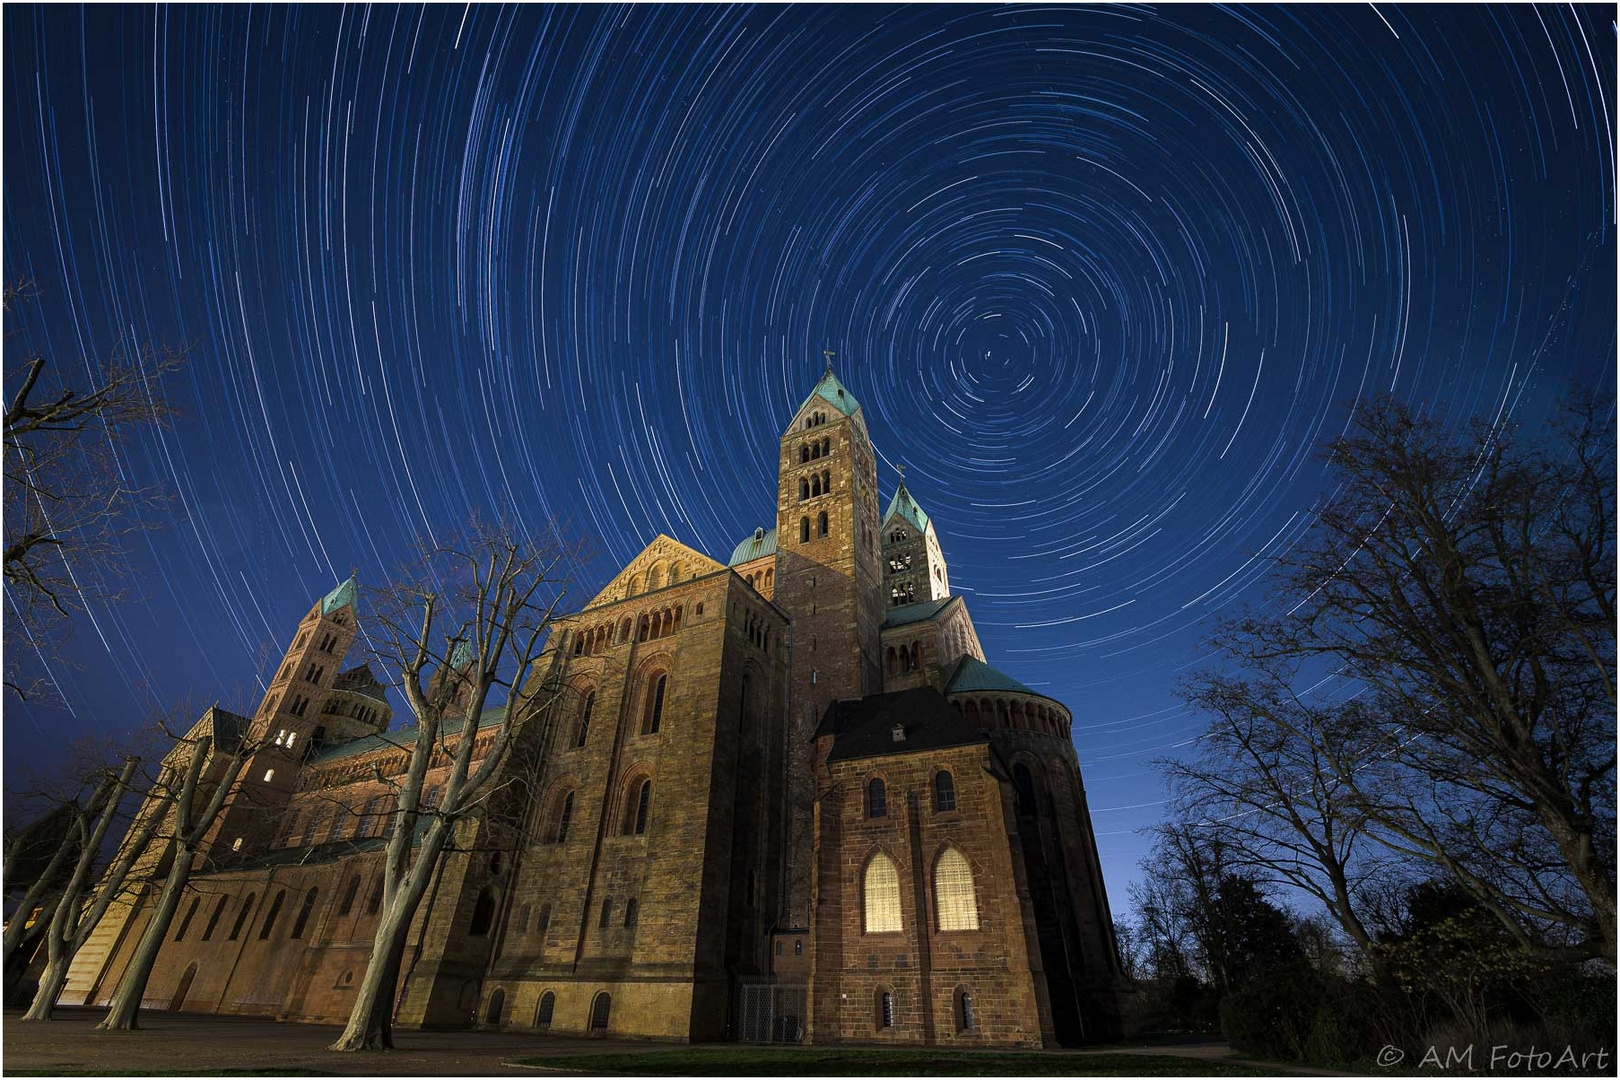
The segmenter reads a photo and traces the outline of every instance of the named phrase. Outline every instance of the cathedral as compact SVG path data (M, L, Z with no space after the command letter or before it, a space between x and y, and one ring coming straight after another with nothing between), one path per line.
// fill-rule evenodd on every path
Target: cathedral
M1049 1047L1118 1037L1129 1012L1068 709L988 664L963 597L952 594L939 532L902 481L883 509L865 413L829 367L780 437L775 521L744 536L724 563L660 535L582 609L554 622L540 674L558 689L542 720L526 727L484 814L462 824L412 927L396 1004L396 1024L687 1040ZM146 1007L342 1023L366 964L382 898L381 856L395 808L388 778L404 771L415 731L395 726L384 686L364 663L343 664L360 631L352 578L315 603L294 631L284 661L252 718L212 707L192 729L222 751L247 738L258 745L207 842L149 982ZM157 842L73 964L62 1002L105 1003L129 960L174 853ZM462 718L455 736L476 738L500 718Z

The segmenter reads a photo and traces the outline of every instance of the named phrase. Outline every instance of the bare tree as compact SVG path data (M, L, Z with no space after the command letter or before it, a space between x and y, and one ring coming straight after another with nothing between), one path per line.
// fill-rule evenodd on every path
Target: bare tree
M261 746L244 731L234 734L227 749L215 722L200 722L178 740L175 749L166 757L156 786L164 808L158 838L169 846L170 867L150 919L112 997L107 1015L97 1027L101 1030L131 1030L137 1027L137 1017L153 967L198 858L229 796L240 791L243 768Z
M1363 834L1363 816L1351 782L1359 762L1348 760L1323 730L1323 717L1279 683L1204 672L1189 683L1184 695L1190 704L1214 716L1195 756L1158 763L1169 779L1184 821L1217 831L1233 865L1244 867L1266 883L1296 887L1320 901L1360 950L1369 950L1374 942L1357 909L1362 886L1380 872L1383 860L1365 850L1378 847Z
M344 1031L331 1048L350 1051L392 1048L392 1015L410 928L437 868L458 829L482 811L524 726L545 711L556 690L539 679L538 666L545 640L564 592L560 571L572 556L554 536L537 544L475 521L462 539L441 545L425 545L421 566L377 594L374 614L383 664L397 672L417 725L409 763L395 787L395 822L384 856L384 893L369 962ZM432 765L447 758L449 766L436 805L423 803L424 779ZM498 720L479 729L488 709L499 703Z
M162 377L182 365L180 353L148 349L129 360L116 358L102 365L89 364L88 387L75 387L41 355L25 355L13 363L8 335L7 372L8 398L4 419L4 576L11 608L5 621L6 688L26 699L41 689L45 680L23 674L22 658L31 651L47 652L59 627L88 602L115 599L120 592L118 564L127 534L151 527L153 518L138 513L163 499L157 486L132 483L123 444L140 427L167 423L176 410L158 391ZM24 285L6 285L2 299L7 316L30 292Z
M1271 614L1250 615L1225 628L1219 644L1256 678L1225 684L1217 712L1263 719L1287 745L1283 759L1321 769L1320 789L1289 774L1271 792L1307 820L1314 792L1351 806L1363 832L1403 859L1422 861L1449 874L1527 948L1615 959L1615 472L1612 410L1589 400L1575 400L1551 437L1529 442L1508 429L1477 426L1461 436L1389 398L1362 407L1351 430L1327 447L1335 488L1306 540L1279 559ZM1337 705L1312 710L1311 726L1276 727L1277 686L1326 677L1348 684ZM1218 757L1182 776L1219 800L1237 796L1229 782L1209 783L1220 768Z
M122 846L112 865L96 885L93 898L89 898L96 855L118 815L118 808L136 779L139 758L127 758L118 774L109 775L98 790L100 801L99 813L87 808L77 814L74 827L80 841L78 859L48 923L46 934L47 962L25 1020L50 1020L73 960L114 901L163 820L166 803L149 804L145 815Z

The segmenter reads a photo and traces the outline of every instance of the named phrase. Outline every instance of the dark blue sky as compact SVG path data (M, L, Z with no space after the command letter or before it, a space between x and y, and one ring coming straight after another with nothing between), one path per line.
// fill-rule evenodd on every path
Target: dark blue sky
M1265 559L1299 539L1324 478L1315 449L1369 393L1392 390L1458 422L1473 414L1537 425L1567 384L1612 387L1615 361L1614 7L920 8L34 8L5 6L4 275L34 282L39 299L8 319L8 364L30 347L72 372L133 342L189 346L191 362L170 387L186 413L173 430L130 447L129 473L177 494L162 530L137 537L128 560L139 598L81 619L55 672L69 708L5 707L6 777L76 734L132 728L156 701L257 703L256 679L310 602L354 566L374 581L421 531L458 523L474 508L534 526L556 515L596 538L602 557L583 569L582 597L661 531L724 559L737 539L773 516L776 438L834 349L840 376L867 409L886 498L898 464L931 516L992 663L1069 705L1117 912L1163 795L1148 762L1186 749L1202 723L1173 697L1214 618L1258 597Z

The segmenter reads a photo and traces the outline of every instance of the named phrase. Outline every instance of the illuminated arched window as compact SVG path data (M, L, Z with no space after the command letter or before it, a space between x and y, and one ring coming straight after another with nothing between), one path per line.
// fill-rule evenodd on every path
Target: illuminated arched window
M880 852L872 857L866 868L863 885L864 903L864 929L866 933L897 932L902 930L899 881L894 862L885 854Z
M971 869L965 857L956 848L948 848L940 857L935 867L935 901L939 931L970 931L979 929L975 894Z

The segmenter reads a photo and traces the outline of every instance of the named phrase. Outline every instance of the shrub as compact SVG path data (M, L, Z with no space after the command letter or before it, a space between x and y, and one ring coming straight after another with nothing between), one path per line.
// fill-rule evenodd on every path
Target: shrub
M1314 1035L1322 1042L1336 1042L1340 1037L1326 1026L1318 1027L1318 1013L1322 1011L1327 999L1326 990L1320 977L1306 962L1297 962L1267 969L1247 985L1226 995L1219 1006L1222 1032L1234 1051L1258 1057L1282 1060L1305 1060L1311 1049Z

